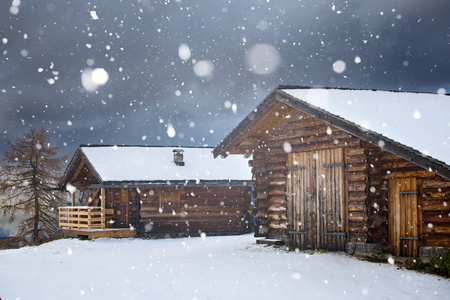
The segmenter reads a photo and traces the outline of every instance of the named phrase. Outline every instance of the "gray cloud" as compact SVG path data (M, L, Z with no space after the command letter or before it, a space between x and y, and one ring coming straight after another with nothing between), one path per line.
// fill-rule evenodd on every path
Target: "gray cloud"
M80 143L175 145L214 145L222 138L271 90L279 84L351 87L435 92L440 88L450 90L448 53L450 49L450 9L445 0L421 1L371 1L367 2L291 1L147 1L68 1L46 0L28 1L22 0L17 16L10 13L11 2L0 1L0 149L2 153L7 140L14 140L32 126L44 126L53 134L55 144L63 146L61 153L71 155ZM280 65L267 75L253 74L244 61L251 47L257 44L271 44L280 56ZM84 90L81 81L81 73L86 67L106 69L110 80L93 94ZM214 72L208 77L197 77L193 69L194 61L209 60L214 66ZM190 46L192 56L186 62L178 57L178 48L182 42ZM332 66L337 60L345 61L345 72L335 73ZM170 122L178 133L173 139L166 135L166 125ZM225 104L226 100L237 106L236 114ZM89 11L96 11L99 20L93 20Z

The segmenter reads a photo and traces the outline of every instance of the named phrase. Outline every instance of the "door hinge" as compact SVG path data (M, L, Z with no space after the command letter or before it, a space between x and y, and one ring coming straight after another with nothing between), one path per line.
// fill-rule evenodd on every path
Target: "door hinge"
M288 233L286 234L307 234L307 232L305 231L296 231L290 230L286 232Z
M402 191L398 193L400 194L418 194L418 191L404 191L402 192Z
M323 164L323 167L334 167L341 166L345 167L345 163L343 162L339 163L329 164Z
M400 237L400 240L414 240L419 241L419 237Z
M345 238L347 237L347 233L345 232L325 232L325 235L338 236L344 236Z
M288 171L293 170L306 169L306 166L298 167L300 166L296 167L288 167L286 168Z

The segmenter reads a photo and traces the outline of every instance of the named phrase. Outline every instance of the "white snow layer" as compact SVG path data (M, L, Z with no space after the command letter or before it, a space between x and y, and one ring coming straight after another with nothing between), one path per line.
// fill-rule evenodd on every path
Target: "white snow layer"
M62 239L35 247L0 251L0 298L5 299L200 299L407 299L448 299L449 279L398 269L396 265L371 263L336 253L316 253L311 255L304 252L289 252L283 249L257 245L251 235L239 236L149 240L135 239L112 239L104 238L93 241L83 241L75 239Z
M347 90L315 88L311 89L285 89L284 92L296 98L307 102L332 114L339 116L364 128L380 134L404 145L415 149L424 154L450 165L450 97L445 95L430 94L364 90ZM379 143L383 146L383 140Z
M248 165L248 160L242 156L231 156L225 159L220 158L214 159L211 148L156 147L126 147L107 146L103 147L80 147L103 180L104 181L138 181L181 180L252 180L251 168ZM174 163L173 152L174 149L182 149L184 158L185 166L178 166Z

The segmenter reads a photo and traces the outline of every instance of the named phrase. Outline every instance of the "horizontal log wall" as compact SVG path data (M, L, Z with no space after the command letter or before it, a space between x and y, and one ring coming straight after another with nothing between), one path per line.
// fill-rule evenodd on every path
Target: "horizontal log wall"
M381 154L381 162L380 167L381 169L380 174L382 179L389 179L410 177L427 178L435 177L435 174L428 171L394 154L388 152L382 149Z
M157 236L197 236L203 232L210 235L240 234L250 232L252 228L251 211L251 186L243 187L217 187L179 188L179 204L173 205L166 205L160 206L160 195L161 191L176 190L168 188L145 188L140 190L140 226L138 234L142 235Z
M254 187L256 196L256 221L255 236L262 236L274 238L285 238L287 227L287 216L286 212L287 208L286 197L286 155L275 155L270 152L259 152L254 154L251 163L253 175L256 180Z
M418 224L419 230L420 246L429 246L450 247L450 181L442 178L398 156L372 145L366 144L366 150L378 154L368 158L372 164L375 156L380 161L375 163L376 169L375 173L379 174L378 178L373 177L371 186L376 187L376 192L371 200L371 213L370 221L371 233L369 235L373 242L381 242L386 247L389 243L387 235L388 227L388 223L385 225L389 217L387 211L389 202L387 198L388 191L387 180L396 178L417 177L418 197ZM380 181L380 193L377 185Z
M286 191L286 163L287 155L268 155L266 161L266 166L267 186L266 190L267 196L267 215L269 231L272 236L277 237L284 237L287 229L287 214Z
M367 162L366 154L363 147L359 144L347 147L346 164L348 191L348 242L367 242L368 224L367 220L368 216L366 202L368 189L367 186L368 181L367 170L368 165Z
M386 183L381 177L382 163L382 149L371 144L363 142L365 154L367 159L366 174L367 174L366 181L366 194L368 195L366 202L368 218L367 222L368 230L368 243L379 243L386 247L389 245L389 234L388 211L388 191Z
M429 246L450 247L450 181L435 177L433 178L422 178L418 180L419 184L419 192L422 211L421 229L422 235L422 246Z
M263 152L258 152L253 154L252 158L254 158L248 162L252 169L253 177L255 178L254 189L254 194L256 210L255 215L256 219L255 230L255 237L268 237L268 210L269 206L267 190L268 182L267 183L266 160L266 154Z

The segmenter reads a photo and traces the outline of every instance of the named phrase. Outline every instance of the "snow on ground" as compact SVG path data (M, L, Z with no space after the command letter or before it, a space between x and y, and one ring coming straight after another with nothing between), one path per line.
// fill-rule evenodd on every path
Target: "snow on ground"
M447 299L450 289L450 280L438 277L399 269L394 265L370 263L336 253L317 253L309 255L305 252L288 252L283 249L257 245L252 235L237 236L150 240L134 239L98 239L94 241L83 241L75 239L65 239L52 242L36 247L0 251L0 298L4 300L17 299L296 299Z

